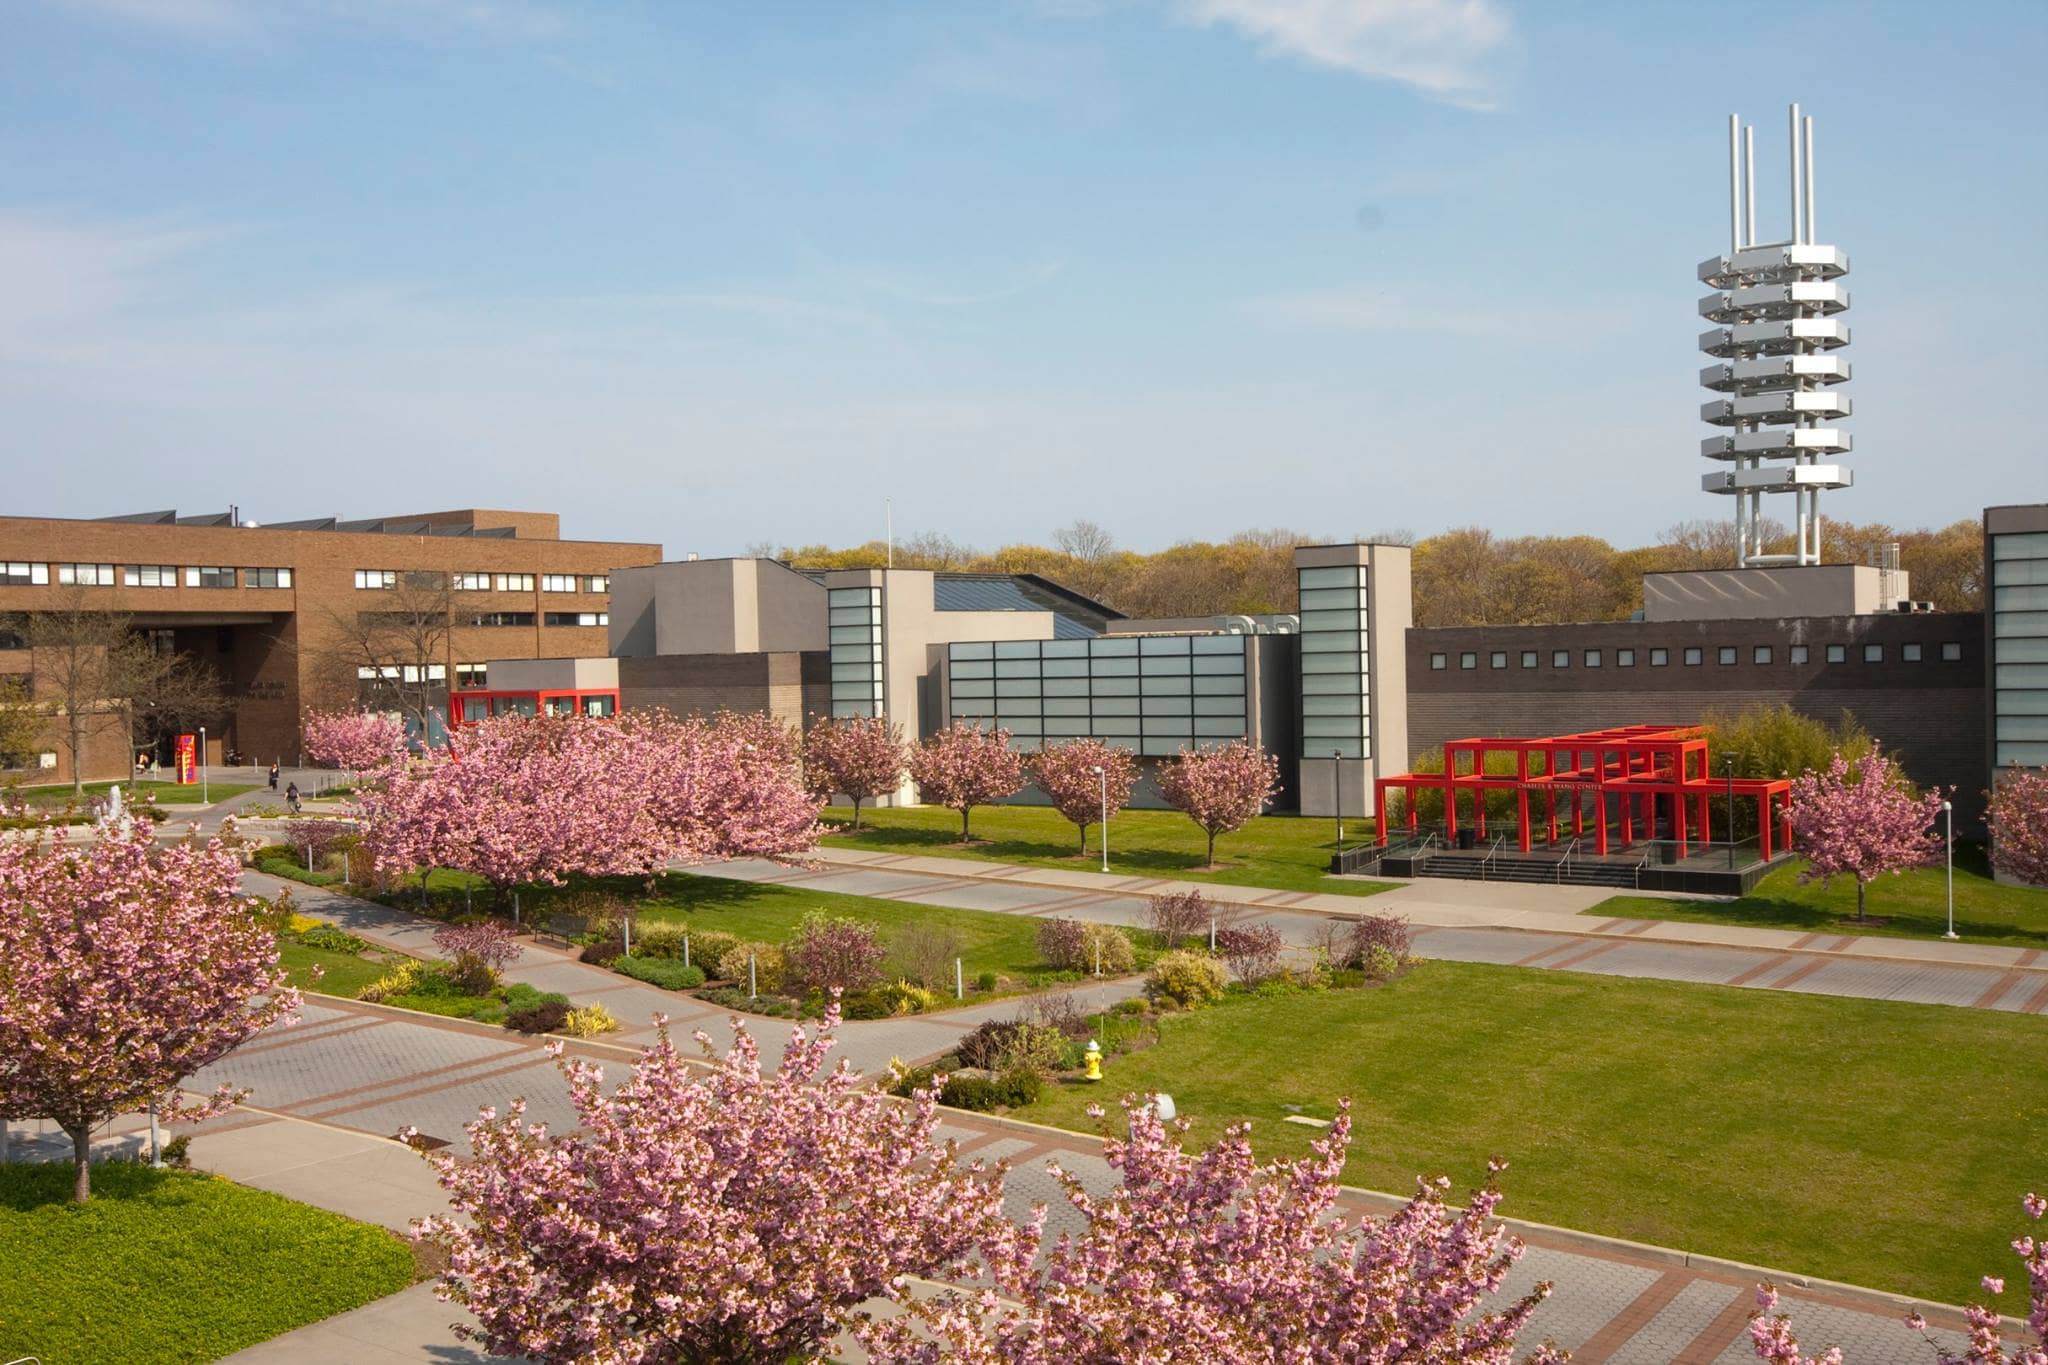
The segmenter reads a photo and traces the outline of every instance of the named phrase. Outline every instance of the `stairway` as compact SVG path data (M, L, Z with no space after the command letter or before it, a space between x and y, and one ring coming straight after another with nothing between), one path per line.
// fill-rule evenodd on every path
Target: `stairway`
M1574 861L1513 855L1497 855L1486 858L1437 853L1414 860L1412 876L1522 883L1562 884L1635 889L1639 882L1638 864L1594 861Z

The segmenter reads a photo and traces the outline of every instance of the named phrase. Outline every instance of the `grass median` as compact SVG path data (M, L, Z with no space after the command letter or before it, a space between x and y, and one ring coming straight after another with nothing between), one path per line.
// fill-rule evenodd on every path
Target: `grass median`
M1360 896L1392 889L1393 883L1333 878L1327 872L1335 847L1335 821L1278 815L1257 816L1240 831L1218 839L1218 868L1205 870L1206 836L1186 815L1173 811L1126 809L1109 821L1110 870L1113 874ZM852 809L835 806L824 811L828 846L973 859L1084 871L1099 871L1100 825L1091 829L1089 856L1080 857L1077 827L1049 807L1006 805L977 807L972 818L973 843L960 844L958 813L942 807L862 809L860 831L851 830ZM1367 819L1347 820L1347 844L1365 839L1371 827Z
M389 1231L213 1176L114 1162L94 1166L92 1200L81 1206L68 1202L73 1170L65 1163L0 1165L0 1258L12 1271L0 1279L0 1358L120 1365L210 1361L404 1288L415 1276L410 1247Z
M1447 1173L1463 1187L1483 1180L1488 1155L1507 1158L1505 1214L1956 1303L1978 1295L1978 1276L2009 1273L2021 1193L2047 1187L2048 1018L1970 1009L1788 994L1470 964L1431 961L1381 989L1245 999L1163 1020L1157 1045L1115 1060L1104 1085L1054 1085L1019 1117L1092 1132L1084 1107L1128 1091L1168 1091L1205 1141L1234 1119L1251 1119L1262 1156L1301 1155L1317 1131L1281 1121L1292 1111L1328 1118L1340 1096L1353 1097L1356 1134L1345 1179L1373 1189L1406 1191L1417 1174Z
M1771 871L1749 894L1726 902L1617 895L1581 913L1602 918L1623 917L1902 938L1939 939L1947 927L1947 882L1944 866L1918 868L1872 881L1867 894L1868 921L1857 922L1855 879L1838 875L1830 886L1799 882L1802 860ZM1954 885L1956 931L1965 942L2048 949L2048 889L2001 884L1993 879L1982 844L1957 844Z

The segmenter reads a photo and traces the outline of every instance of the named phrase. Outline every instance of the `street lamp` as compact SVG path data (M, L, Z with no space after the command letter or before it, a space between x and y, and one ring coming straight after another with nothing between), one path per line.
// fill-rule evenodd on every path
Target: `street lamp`
M198 755L198 770L202 787L202 806L209 805L206 768L207 747L206 743L207 729L202 724L198 729L199 736Z
M1107 822L1108 818L1106 768L1102 765L1092 765L1092 771L1098 776L1101 795L1101 871L1106 874L1110 871Z
M1724 766L1727 784L1726 811L1726 820L1729 843L1728 866L1732 869L1735 865L1735 827L1733 819L1734 798L1734 755L1724 753Z
M1943 937L1952 941L1959 938L1954 928L1953 868L1953 833L1952 802L1945 800L1941 804L1945 827L1946 867L1947 929Z

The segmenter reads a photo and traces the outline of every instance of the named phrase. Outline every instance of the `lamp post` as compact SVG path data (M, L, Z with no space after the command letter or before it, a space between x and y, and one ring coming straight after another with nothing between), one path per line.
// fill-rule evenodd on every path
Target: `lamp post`
M1944 800L1941 804L1945 828L1947 928L1943 939L1954 941L1959 938L1954 928L1953 865L1953 833L1952 802Z
M198 770L202 788L202 806L209 804L206 768L207 749L206 742L207 735L206 728L202 724L198 729L199 738L198 755Z
M1101 871L1106 874L1110 871L1109 858L1107 820L1108 821L1106 771L1104 765L1093 765L1092 770L1098 777L1100 786L1101 814L1101 835L1100 839L1101 857Z
M1336 821L1336 838L1337 850L1341 854L1344 835L1341 782L1341 750L1333 749L1332 753L1333 765L1333 787L1335 795Z
M1733 820L1734 796L1734 755L1724 753L1724 769L1726 774L1727 792L1726 819L1729 843L1728 866L1732 869L1735 865L1735 828Z

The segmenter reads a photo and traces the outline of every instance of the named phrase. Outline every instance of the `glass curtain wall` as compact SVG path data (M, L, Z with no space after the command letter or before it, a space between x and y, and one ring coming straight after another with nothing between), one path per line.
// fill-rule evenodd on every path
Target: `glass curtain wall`
M2048 765L2048 532L1994 534L1991 543L1991 617L1994 670L1994 763L2000 767L2012 764L2031 767Z
M1300 610L1301 757L1306 758L1370 758L1367 610L1368 568L1350 565L1332 567L1306 567L1298 570Z
M830 588L828 596L829 660L832 716L836 717L879 717L884 711L881 590L876 587Z
M1065 640L955 643L949 646L949 719L1011 730L1014 747L1026 751L1073 738L1096 737L1144 756L1172 756L1183 748L1216 745L1248 736L1246 637L1235 635L1160 635Z

